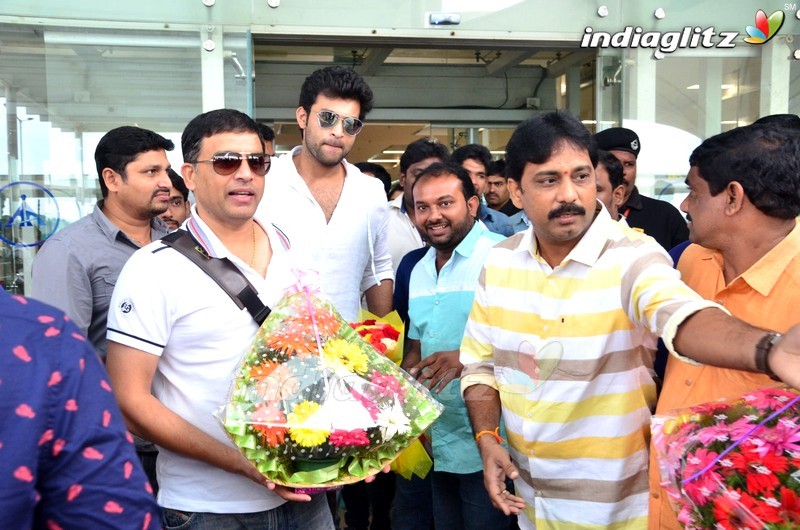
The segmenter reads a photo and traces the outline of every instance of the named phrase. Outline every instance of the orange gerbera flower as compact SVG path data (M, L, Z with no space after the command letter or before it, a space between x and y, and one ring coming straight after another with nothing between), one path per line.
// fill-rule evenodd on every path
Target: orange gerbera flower
M249 376L251 379L262 380L269 376L281 363L270 361L265 361L263 364L250 367Z
M263 442L269 446L277 446L283 444L287 429L283 426L286 422L286 418L284 414L274 406L267 406L263 404L258 404L251 415L251 427L260 435Z
M315 338L309 333L309 329L295 321L282 326L280 330L272 333L266 337L266 343L272 349L282 353L289 357L296 355L303 357L307 356L317 350L317 346Z

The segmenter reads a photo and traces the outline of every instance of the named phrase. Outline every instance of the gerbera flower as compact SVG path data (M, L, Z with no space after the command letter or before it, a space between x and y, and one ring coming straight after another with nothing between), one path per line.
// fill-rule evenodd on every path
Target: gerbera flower
M325 442L328 438L330 431L319 429L302 428L302 425L320 409L320 404L306 400L298 403L287 417L287 423L290 427L289 432L291 439L295 441L298 445L305 447L315 447Z
M771 493L780 482L776 474L785 472L788 468L788 460L781 455L767 454L763 456L759 453L758 448L746 443L740 446L741 451L735 451L729 454L728 458L733 464L732 468L744 475L748 491L752 493L762 495Z
M323 347L322 355L324 360L327 364L335 366L338 365L346 369L347 371L363 375L368 371L368 358L366 354L362 352L358 345L350 343L342 339L330 339Z
M411 429L410 424L410 420L404 413L401 406L396 402L391 407L380 411L377 418L377 423L384 441L388 441L397 435L407 434Z
M284 443L286 429L284 425L286 421L286 417L277 407L258 404L251 415L251 426L256 432L260 434L263 442L269 446L276 446Z
M761 429L754 434L754 440L760 441L757 451L760 455L765 456L770 453L777 455L782 455L784 451L800 451L800 426L796 425L788 421L779 421L774 427L767 429Z
M396 395L401 398L405 396L405 390L402 386L397 378L389 374L383 374L374 370L371 379L371 384L369 388L376 395L380 397L386 397Z
M296 395L300 389L300 384L291 368L285 364L281 364L272 370L269 376L259 381L256 385L256 396L263 399L268 402L272 402L290 399Z
M709 498L709 492L714 492L722 481L722 476L712 469L684 484L685 491L692 501L702 506L708 502ZM717 456L717 452L711 452L700 446L694 453L687 454L686 463L683 473L683 479L687 479L694 476L698 472L707 467Z
M715 498L713 509L714 516L717 520L716 528L723 530L761 530L763 527L746 507L754 504L753 498L744 493L730 491L736 495L725 494L719 495Z
M341 447L360 447L369 445L370 441L365 430L361 429L357 429L353 430L333 430L330 434L329 440L332 445L338 448Z
M745 394L743 396L744 401L755 408L763 410L766 409L776 410L782 407L798 394L786 388L763 388L756 391Z

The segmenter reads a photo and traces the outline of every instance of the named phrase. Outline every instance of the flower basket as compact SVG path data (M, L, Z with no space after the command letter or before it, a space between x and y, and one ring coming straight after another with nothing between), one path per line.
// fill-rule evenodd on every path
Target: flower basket
M796 391L783 387L768 387L747 393L740 398L709 403L654 417L652 422L653 442L659 463L663 486L678 517L679 522L689 529L777 529L800 528L800 398Z
M417 438L441 413L442 407L425 388L362 339L356 331L340 317L331 304L306 290L283 297L261 326L234 379L229 398L218 416L235 444L256 468L274 483L299 488L332 487L359 481L379 471Z

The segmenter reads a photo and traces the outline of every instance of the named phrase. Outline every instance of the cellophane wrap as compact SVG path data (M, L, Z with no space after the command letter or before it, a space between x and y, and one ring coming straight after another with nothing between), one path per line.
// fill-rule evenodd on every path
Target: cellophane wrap
M800 403L798 393L786 387L768 387L749 392L738 398L708 403L655 416L652 421L653 444L659 464L663 486L681 524L688 529L777 529L800 528Z
M291 487L330 487L359 481L378 472L421 435L441 413L442 407L429 391L365 341L335 310L331 304L314 293L302 290L282 298L262 325L236 373L229 398L218 415L230 437L248 460L272 482Z

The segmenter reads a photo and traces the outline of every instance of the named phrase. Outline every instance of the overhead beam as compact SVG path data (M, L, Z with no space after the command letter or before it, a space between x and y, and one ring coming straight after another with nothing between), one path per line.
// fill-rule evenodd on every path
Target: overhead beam
M496 59L486 65L487 74L491 76L498 76L517 66L522 62L536 53L536 51L524 50L526 51L505 51Z
M547 76L550 78L555 78L560 76L566 74L569 68L591 61L596 55L596 51L577 51L569 53L565 58L558 60L547 67Z
M389 56L392 52L394 48L369 48L367 51L366 56L362 64L355 67L356 72L363 76L372 76L376 74L378 69Z

